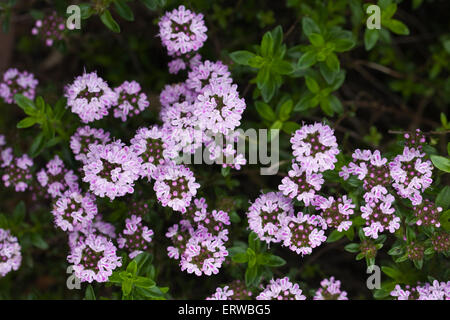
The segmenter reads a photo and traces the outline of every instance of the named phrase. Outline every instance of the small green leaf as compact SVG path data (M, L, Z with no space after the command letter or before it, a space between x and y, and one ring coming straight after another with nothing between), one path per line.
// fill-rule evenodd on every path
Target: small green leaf
M274 43L273 38L271 32L266 32L263 37L261 43L261 55L264 57L271 57L273 54Z
M132 281L128 280L126 280L122 282L122 288L123 296L126 297L130 295L133 285Z
M136 275L137 271L137 262L134 260L132 260L128 265L126 269L127 272L133 274L131 275Z
M390 30L395 33L399 35L409 35L410 32L407 26L402 22L398 20L394 19L387 20L389 21L384 22L384 25Z
M355 253L359 252L360 248L360 245L356 243L351 243L347 245L343 248L347 251L351 253Z
M133 281L134 285L137 287L148 289L153 287L157 285L156 284L152 279L144 277L139 277Z
M324 46L325 42L323 36L317 33L310 33L308 36L308 38L312 45L316 47L320 47Z
M25 110L30 109L36 109L35 105L34 105L33 101L26 97L20 94L16 94L14 97L16 104L25 111Z
M320 88L318 84L314 78L307 76L305 76L305 79L306 85L309 91L316 94L317 93L320 91Z
M364 41L366 51L370 51L375 45L377 42L379 38L379 31L376 29L367 29L365 30Z
M337 39L333 41L333 43L335 46L334 52L343 52L348 51L354 47L356 43L354 39L350 38L344 38L340 39Z
M245 273L245 282L247 287L250 287L255 281L257 277L257 267L251 267L253 268L248 267Z
M445 186L439 193L436 198L436 206L441 207L444 209L442 210L447 210L450 206L450 186Z
M384 266L382 266L382 270L386 275L395 280L397 280L401 275L400 271L396 269L390 267Z
M255 54L249 51L241 50L243 51L237 51L230 53L230 58L236 63L243 65L249 65L249 61L250 59L255 57Z
M247 253L238 253L234 255L233 254L232 260L233 262L240 263L247 263L249 259Z
M292 111L293 107L293 101L289 99L282 104L279 110L279 119L284 122L288 120Z
M293 72L294 70L290 62L279 59L275 59L272 63L272 71L282 75L287 75Z
M299 59L297 65L299 69L306 69L315 64L317 60L316 55L314 51L308 51L302 55Z
M332 110L339 114L342 114L344 111L341 101L335 96L330 94L329 99L331 106Z
M84 300L96 300L96 298L95 293L91 284L89 284L86 289Z
M286 264L286 261L282 258L278 256L270 254L271 253L264 253L257 257L260 259L260 264L269 266L270 267L278 267L282 266Z
M120 33L120 27L117 23L113 18L109 10L105 10L100 16L101 21L103 22L105 26L106 26L112 31L116 33Z
M21 129L26 128L28 128L36 124L37 120L36 118L28 117L23 119L17 124L17 128Z
M31 236L31 240L32 244L38 248L43 250L48 249L48 245L39 233L33 233Z
M305 34L305 35L309 37L312 33L316 33L321 34L320 29L316 23L312 19L308 17L304 17L302 20L302 29Z
M437 155L431 155L430 157L435 167L445 172L450 173L450 159Z
M271 122L276 121L277 117L276 115L270 106L266 103L260 101L256 101L258 102L255 102L255 106L258 113L261 117L262 118L266 120Z
M134 21L134 16L133 12L124 0L114 0L114 2L115 8L118 14L123 18L128 21Z
M286 134L290 135L300 128L300 125L295 122L291 121L288 121L283 123L283 127L282 129Z
M13 214L13 218L16 225L18 225L22 222L24 218L26 213L26 209L25 204L23 201L20 201L18 205L15 208Z
M333 230L328 237L326 241L326 242L331 243L336 241L342 238L345 234L342 232L336 231L338 230Z
M333 53L332 53L328 55L325 61L326 65L330 68L330 70L336 73L340 71L340 63L338 57Z

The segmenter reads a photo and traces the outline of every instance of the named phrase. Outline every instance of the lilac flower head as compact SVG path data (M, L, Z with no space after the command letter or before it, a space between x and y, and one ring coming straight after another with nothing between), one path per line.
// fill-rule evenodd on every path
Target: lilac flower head
M181 4L178 8L166 13L159 21L159 36L161 37L162 43L167 49L169 55L173 56L187 53L192 51L196 51L202 47L207 38L206 33L207 29L204 23L203 15L192 12Z
M389 173L389 169L386 158L382 158L379 150L374 151L373 153L369 150L364 150L356 149L353 154L353 162L350 162L348 166L343 166L339 174L344 180L348 179L350 175L355 175L360 180L364 181L364 189L369 191L376 186L388 187L391 183L391 178Z
M83 181L90 184L90 190L96 195L100 197L108 197L112 200L118 197L124 196L125 194L134 192L134 182L138 179L141 168L142 159L137 156L129 147L118 140L112 143L104 145L95 145L91 144L87 156L87 162L83 168L84 174Z
M404 288L397 284L394 289L390 294L390 295L398 300L450 300L450 281L445 282L441 282L434 280L432 284L426 283L423 285L418 284L416 287L408 285L405 285Z
M29 156L25 154L18 158L14 157L12 154L12 148L8 148L2 151L2 162L1 166L3 170L2 180L5 187L14 187L16 192L22 192L26 190L31 186L32 178L31 169L33 165L33 160Z
M336 228L339 232L346 231L349 229L352 223L351 220L351 216L354 212L355 205L353 204L351 199L350 199L345 195L336 199L336 200L331 196L319 205L318 209L322 210L321 211L320 216L323 220L325 229L328 227L332 228Z
M411 241L406 247L406 253L409 260L414 261L419 261L423 259L424 257L425 246L421 243L415 241Z
M170 139L169 140L167 131L156 126L148 128L139 128L135 135L131 140L131 148L135 154L142 158L143 162L141 166L140 176L154 179L158 166L163 165L167 162L175 158L178 154L175 149L174 142Z
M63 195L67 190L76 191L79 189L78 182L78 177L74 174L72 170L68 170L64 165L63 161L59 157L58 155L55 155L53 159L48 162L45 169L41 169L37 174L37 179L42 187L46 188L48 194L53 198L55 198Z
M193 55L189 53L185 53L187 54L181 55L179 56L168 63L169 71L169 73L174 74L178 74L180 70L184 70L189 67L191 69L195 68L197 66L201 63L201 56L202 55L198 54Z
M53 208L52 213L55 219L55 224L64 231L72 232L73 231L88 227L98 212L95 197L88 193L84 195L76 192L67 191L64 195L59 198Z
M187 244L193 235L194 233L194 228L188 223L179 223L181 224L176 224L170 227L165 235L168 238L172 241L172 245L167 248L169 258L177 260L180 259L183 254L186 250Z
M196 276L218 274L228 252L222 242L222 241L216 238L211 238L205 235L196 235L191 237L186 246L186 249L181 257L180 265L182 272L186 270L189 274L194 273Z
M141 92L141 88L140 84L135 81L126 81L114 90L117 97L117 104L114 110L114 118L120 118L124 123L127 119L127 117L132 117L138 114L146 109L149 105L146 93Z
M97 214L94 218L86 227L79 229L74 229L74 231L68 233L68 239L69 247L72 249L85 241L88 236L93 235L104 237L106 239L113 239L116 237L115 228L112 224L103 221L101 215Z
M63 17L58 16L58 14L54 11L49 15L45 16L42 20L37 20L33 29L32 30L32 34L40 37L44 41L47 46L53 46L54 42L62 40L65 27L65 21Z
M35 95L35 90L38 84L38 80L34 76L33 74L26 71L21 72L15 68L10 68L3 74L3 78L0 82L0 96L6 103L11 104L14 102L14 95L21 94L30 99L34 101Z
M86 156L89 151L89 144L107 144L110 140L110 133L106 132L101 129L92 128L88 126L79 127L71 138L70 143L70 147L75 156L75 159L82 162L84 164L86 164L87 157Z
M306 300L305 294L304 296L302 292L297 283L290 282L289 277L284 277L286 278L282 278L274 280L270 280L270 284L255 298L258 300Z
M87 282L91 283L92 281L101 282L107 282L112 273L113 270L122 265L121 258L116 255L116 248L112 242L103 236L97 236L92 234L87 237L85 241L72 249L70 254L67 259L70 263L74 264L73 270L77 278L78 278L83 282Z
M237 89L237 85L233 84L219 83L221 84L212 84L200 93L194 105L194 108L199 120L198 124L201 129L207 129L214 133L221 133L225 135L240 125L240 119L246 107L244 99L240 98Z
M0 228L0 277L4 277L8 273L13 270L15 271L19 269L22 259L21 251L21 247L16 237L12 236L9 230L5 230Z
M212 296L206 298L206 300L250 300L254 294L252 291L247 288L244 282L238 279L223 287L218 287L215 292Z
M417 220L416 224L420 226L434 226L438 229L441 225L439 219L441 211L442 213L442 208L436 206L433 202L428 199L424 199L421 204L413 206L413 212Z
M213 85L232 85L232 78L227 66L222 63L221 61L213 62L206 60L193 69L188 75L188 79L186 80L186 84L188 88L200 94Z
M270 244L272 242L280 242L279 235L280 230L282 227L282 223L287 216L292 216L294 212L293 204L289 198L283 196L281 192L270 192L265 194L261 194L253 203L249 208L247 213L249 228L257 234L260 240L265 241Z
M184 82L183 83L179 83L168 85L166 85L160 94L160 102L162 106L160 113L160 117L163 122L166 122L167 120L166 114L168 109L169 109L176 103L182 103L186 101L190 104L194 102L196 97L196 93L189 89Z
M435 232L431 238L431 243L434 250L434 251L444 253L448 253L450 250L450 233L449 233L445 231L441 231L439 232Z
M183 165L178 165L171 163L164 166L160 166L156 175L156 180L154 184L154 191L156 192L156 196L158 200L164 207L168 206L176 211L185 212L193 197L197 194L197 190L200 186L196 181L193 172L187 167Z
M154 232L142 223L142 218L138 216L132 215L131 217L126 219L126 223L125 228L122 233L118 237L117 242L120 249L125 249L129 253L129 257L132 259L144 251L148 250L148 246L152 239Z
M228 227L231 223L228 213L221 210L214 210L210 212L203 210L201 211L197 211L194 221L196 222L196 229L198 229L198 232L204 233L205 237L212 238L216 238L224 242L228 241Z
M331 278L322 280L320 284L322 286L316 292L314 298L314 300L348 300L346 291L341 291L340 287L341 283L339 280L335 280L335 279L336 278L332 277Z
M416 129L416 131L414 132L409 132L404 134L405 144L406 147L417 150L422 151L423 147L424 146L426 142L426 138L424 134L422 133L420 129Z
M395 188L399 196L410 199L414 205L419 205L422 201L421 193L430 186L433 180L431 178L433 166L430 160L423 161L424 154L417 150L405 147L402 154L395 157L393 161L389 163L391 177L394 179L393 187Z
M295 216L285 216L282 221L282 227L280 231L280 239L284 242L282 244L298 254L304 255L307 254L311 254L313 248L321 245L327 238L324 234L320 220L317 216L305 214L300 212Z
M391 194L388 194L386 189L378 195L367 193L365 195L366 204L360 208L362 214L362 218L366 220L366 227L363 228L365 235L374 239L377 239L379 234L387 230L392 233L393 233L400 228L400 218L394 214L395 210L392 205L395 199Z
M84 73L83 75L76 77L73 83L69 85L66 89L65 95L67 99L67 104L71 109L72 112L78 115L83 123L88 123L102 118L108 114L108 111L111 106L117 104L117 95L108 85L103 79L98 76L96 72L92 72L90 73Z
M288 196L293 199L304 202L305 206L309 206L311 202L314 198L316 194L316 191L320 190L324 181L322 174L318 173L313 173L305 171L302 167L297 164L298 163L293 162L292 169L288 172L288 176L283 178L281 183L278 188L282 191L285 196Z
M337 161L336 156L339 152L334 131L328 126L321 123L316 123L309 125L305 125L295 132L290 141L292 145L293 153L300 165L308 172L320 172L334 168Z

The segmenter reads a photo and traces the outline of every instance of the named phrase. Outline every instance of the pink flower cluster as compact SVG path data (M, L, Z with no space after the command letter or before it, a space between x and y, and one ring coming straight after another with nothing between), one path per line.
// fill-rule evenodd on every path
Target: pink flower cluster
M76 131L72 136L70 142L70 147L74 155L76 160L80 161L84 164L86 164L87 156L88 151L89 153L89 146L92 144L101 144L103 145L110 142L110 133L105 131L101 129L92 128L87 125L83 127L79 127Z
M103 79L98 76L96 72L89 73L84 73L83 75L76 77L73 83L66 87L65 95L67 99L67 104L71 109L72 112L78 115L83 123L88 123L102 118L108 114L108 110L114 105L117 104L118 99L116 94Z
M27 190L30 186L33 178L31 171L33 164L33 160L29 156L25 154L19 157L15 157L12 153L12 148L7 148L1 152L1 168L3 169L2 180L5 187L14 187L16 192L23 192Z
M38 80L34 76L33 74L26 71L21 72L15 68L9 68L3 75L3 77L0 81L0 96L4 101L5 103L12 104L14 101L14 95L21 94L29 99L34 100L35 96L35 91L38 84Z
M126 219L125 227L121 234L118 237L117 242L120 249L125 249L129 253L129 257L132 259L144 251L148 250L148 246L152 239L154 232L142 223L142 218L133 214L131 217Z
M450 281L444 282L439 282L438 280L434 280L432 284L428 283L421 285L420 284L415 287L413 286L407 285L403 288L397 284L394 290L389 294L397 300L450 300Z
M5 230L0 228L0 277L3 277L14 269L14 271L18 270L22 262L21 247L16 237L12 236L9 230Z
M46 45L50 47L57 41L62 40L65 28L65 22L64 18L59 16L56 12L52 12L52 14L45 16L42 20L40 19L36 21L35 26L32 30L32 34L38 36L44 40Z
M204 23L203 15L192 12L181 4L178 8L166 13L159 21L159 36L161 39L162 43L166 48L170 56L178 56L195 51L202 47L207 38L206 33L207 29Z
M340 286L341 286L341 282L333 277L328 278L330 279L325 279L321 281L320 285L322 287L317 290L313 299L316 300L348 300L346 291L341 291Z
M114 118L120 118L124 123L127 119L127 117L132 117L137 115L148 107L149 103L147 99L147 95L141 91L141 86L135 81L126 81L114 90L117 97L117 102L116 106L114 110Z
M238 279L223 287L218 287L214 293L214 294L206 298L206 300L249 300L253 298L254 294L251 290L247 288L244 282Z
M45 169L41 169L37 174L37 179L41 186L46 189L47 193L53 198L61 196L68 190L73 191L79 191L78 178L72 170L68 170L65 166L63 162L58 155L55 155L53 159L48 162Z
M297 283L290 282L289 277L277 279L275 280L271 280L269 285L255 298L258 300L306 300L306 296L302 292Z
M94 234L90 234L85 240L74 247L66 260L74 265L73 269L76 277L80 279L83 283L86 281L90 283L93 281L102 282L106 282L114 269L122 265L121 258L116 255L116 248L112 242L112 241L102 236L98 236Z

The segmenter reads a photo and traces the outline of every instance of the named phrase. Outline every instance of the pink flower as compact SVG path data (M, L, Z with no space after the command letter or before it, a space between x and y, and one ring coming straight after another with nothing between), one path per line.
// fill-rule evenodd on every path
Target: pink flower
M48 194L53 198L59 197L63 195L67 190L74 191L79 190L78 177L74 174L72 170L68 170L64 165L63 161L59 157L58 155L55 155L53 159L48 162L45 169L41 169L37 175L37 179L41 186L46 188Z
M25 154L18 158L15 158L12 154L12 148L7 148L1 152L2 163L1 166L3 170L2 180L5 187L13 186L16 192L23 192L28 189L31 185L32 180L32 176L31 169L33 165L33 161L29 156Z
M65 94L67 100L67 104L71 109L71 111L79 116L82 122L87 123L100 119L107 115L110 107L116 104L118 99L117 95L102 78L98 77L96 72L92 72L90 73L84 73L83 75L76 77L73 83L67 86Z
M139 114L146 109L149 105L146 94L141 91L141 86L135 81L126 81L114 90L117 97L117 102L116 106L114 110L114 118L120 118L124 123L127 119L127 117L132 117Z
M270 244L272 242L280 242L280 232L283 222L287 216L292 216L294 212L293 205L290 199L283 196L281 192L271 192L260 195L249 208L247 213L249 228L257 234L260 240L265 241Z
M314 298L314 300L348 300L346 291L341 291L340 287L341 283L339 280L335 280L335 279L336 278L332 277L331 278L322 280L320 284L322 286L316 292Z
M311 125L305 125L295 132L290 141L292 145L293 153L300 165L308 172L320 172L332 169L334 169L337 160L336 156L339 152L333 130L329 126L319 123L315 123Z
M0 277L3 277L7 274L13 270L16 271L18 270L21 264L22 260L21 251L21 247L16 237L12 236L9 230L5 230L0 228Z
M89 151L89 144L107 144L110 140L110 132L105 132L101 129L92 128L88 126L83 127L79 127L73 136L71 137L70 144L71 149L75 156L75 159L80 161L84 164L86 164L87 157L86 156Z
M208 28L204 25L203 14L195 14L181 5L176 9L171 12L167 12L159 21L159 37L161 37L162 43L167 49L169 55L173 56L187 53L192 51L196 51L202 47L207 38L206 32Z
M15 68L10 68L3 74L3 78L0 82L0 96L6 103L10 104L14 103L14 95L21 94L30 99L34 101L35 95L35 91L38 84L38 80L34 76L33 74L26 71L22 72Z
M111 241L104 237L92 234L87 237L85 241L79 244L71 250L70 254L67 258L68 262L75 264L73 268L76 277L80 279L83 282L107 282L113 271L113 270L122 265L121 258L116 255L116 248Z
M87 156L87 161L83 168L84 174L83 181L89 183L90 190L96 195L100 197L109 197L112 201L117 197L125 196L125 194L134 192L134 183L140 176L142 159L135 154L130 147L126 146L119 140L114 142L106 145L97 145L91 144Z
M144 251L148 250L148 246L152 239L154 232L142 223L142 218L133 214L131 217L126 219L125 229L123 231L118 237L117 242L120 249L125 249L129 253L129 257L132 259Z
M45 42L47 46L52 46L55 41L59 41L63 39L64 32L65 26L65 20L62 16L61 18L55 11L48 15L41 20L36 20L35 26L32 30L32 35L38 35Z
M186 84L188 88L200 94L212 86L228 85L232 85L232 78L227 66L220 61L214 62L207 60L194 67L193 69L188 75L188 79L186 80Z
M306 298L303 294L301 289L300 289L298 284L290 282L289 277L284 277L286 278L282 278L274 280L275 279L270 280L270 284L264 288L264 289L256 298L256 300L306 300Z
M316 209L321 210L320 216L323 220L323 228L327 230L327 227L336 228L340 232L348 230L352 224L350 215L351 216L354 212L355 205L351 202L353 201L345 195L336 199L336 200L331 196L323 201Z

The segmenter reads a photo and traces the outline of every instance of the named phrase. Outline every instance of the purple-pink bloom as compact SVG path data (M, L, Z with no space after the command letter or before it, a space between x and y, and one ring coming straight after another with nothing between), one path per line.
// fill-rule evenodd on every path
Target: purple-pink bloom
M200 186L196 181L193 172L187 167L183 165L177 165L171 162L163 166L158 167L158 171L155 175L154 191L156 192L156 196L158 200L164 207L169 206L174 210L184 213L190 204L193 197L197 194L197 190Z
M92 128L87 125L83 127L79 127L71 138L70 143L70 147L74 155L76 160L80 161L84 164L86 164L86 156L89 151L89 145L94 144L107 144L110 140L110 133L105 131L101 129Z
M159 36L161 39L162 43L167 49L169 55L176 56L197 50L202 47L207 38L206 33L207 29L204 23L203 14L196 14L182 5L170 12L166 12L159 22Z
M83 194L76 192L68 191L57 200L53 208L52 212L56 226L62 229L62 230L71 232L76 230L80 230L89 226L98 212L95 197L89 193Z
M33 29L32 30L32 34L40 37L44 41L47 46L53 46L54 42L62 40L65 28L65 18L61 17L54 11L49 15L45 16L42 20L37 20Z
M68 170L64 165L63 161L59 157L58 155L55 155L53 159L48 162L45 169L41 169L37 174L37 179L41 186L45 188L50 196L54 198L61 196L68 190L73 191L79 190L78 177L74 174L72 170Z
M169 134L166 129L155 126L147 128L142 128L138 129L135 135L130 142L132 151L143 160L141 167L140 174L141 177L146 177L150 180L152 177L154 180L158 166L164 165L166 163L173 160L178 154L175 148L173 140L169 139Z
M144 251L148 250L148 246L152 240L154 232L142 223L142 218L133 214L131 217L126 219L125 227L121 234L118 237L117 241L119 249L124 249L128 253L130 258L132 259Z
M21 264L22 258L21 251L21 247L16 237L12 236L9 230L7 230L0 228L0 277L3 277L10 272L18 270Z
M28 189L31 185L33 175L32 177L31 169L33 165L33 160L29 156L25 154L18 158L13 156L11 148L7 148L1 152L1 157L2 161L1 166L3 169L2 180L5 187L14 187L16 192L23 192Z
M281 224L282 226L279 232L279 237L283 242L283 246L287 247L298 254L304 255L307 254L311 254L313 248L321 245L327 238L324 234L324 230L322 230L322 226L321 219L314 215L303 214L302 212L298 212L297 215L287 216L283 217Z
M116 248L112 242L112 241L102 236L97 236L92 234L87 237L85 241L79 244L71 250L71 252L67 258L68 262L74 264L73 269L76 277L80 279L81 282L107 282L113 271L113 270L122 265L121 258L116 255Z
M393 187L395 188L399 196L410 199L413 205L419 205L422 201L422 197L421 193L430 186L433 180L431 179L433 166L430 160L422 160L425 154L420 152L419 150L412 149L405 147L402 154L395 157L394 160L389 163L391 177L394 179Z
M99 75L95 72L85 73L83 75L76 77L73 83L67 86L65 94L68 107L70 107L72 112L78 115L83 123L88 123L102 118L108 114L108 110L114 105L117 104L117 95Z
M117 197L125 196L125 194L134 192L134 183L139 177L141 167L142 159L135 154L132 149L124 144L119 140L105 145L98 145L90 144L87 156L87 161L83 168L84 174L83 181L89 183L90 190L96 195L100 197L107 197L113 200Z
M347 292L340 289L341 283L339 280L335 280L334 276L329 278L330 279L325 279L321 281L320 285L322 287L317 290L313 299L316 300L348 300L347 296Z
M304 202L305 206L309 206L311 202L316 195L316 191L320 190L324 181L322 174L318 173L307 172L300 166L297 163L293 162L292 169L288 172L288 176L283 178L280 185L278 187L280 191L282 191L285 196L288 196L292 199L296 199Z
M115 104L114 113L114 118L120 118L124 122L130 117L137 115L146 109L149 105L146 94L141 91L141 87L139 83L135 81L126 81L119 86L120 87L115 88L115 93L117 97L117 104Z
M266 286L262 292L256 297L256 300L306 300L306 296L302 292L298 284L290 282L288 277L278 279L274 280L274 279L270 280L270 284Z
M336 156L339 152L334 131L327 125L320 123L316 123L309 125L304 125L294 133L290 140L292 145L293 153L297 161L306 172L320 172L332 169L334 169L337 160Z
M10 68L3 74L3 78L0 82L0 96L6 103L11 104L14 102L14 95L21 94L29 99L34 100L35 96L35 91L38 84L38 80L34 76L33 74L26 71L21 72L15 68Z
M186 249L188 242L194 234L194 229L191 225L187 220L183 220L178 224L176 224L168 228L168 232L164 235L172 241L172 245L167 248L168 256L169 258L177 260L181 258Z
M186 84L188 88L200 94L206 90L206 88L210 87L214 85L232 85L232 78L227 66L220 61L214 62L207 60L195 67L190 71L186 80Z
M352 225L351 216L354 212L355 204L353 204L351 199L345 195L336 199L331 196L326 199L320 203L317 207L318 210L320 210L320 218L322 218L324 223L322 225L324 229L331 228L336 228L340 232L347 231L350 227Z
M269 244L272 242L280 242L280 232L284 219L288 216L292 216L294 212L292 201L280 192L270 192L265 194L261 194L253 203L249 208L247 213L249 228L257 234L260 240L267 242Z

